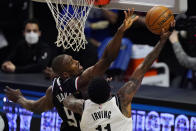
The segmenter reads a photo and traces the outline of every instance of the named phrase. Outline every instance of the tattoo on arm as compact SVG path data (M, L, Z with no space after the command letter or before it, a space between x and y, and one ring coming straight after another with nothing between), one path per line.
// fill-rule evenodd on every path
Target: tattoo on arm
M132 78L127 82L125 83L123 87L119 90L118 94L120 98L121 106L122 113L127 117L131 117L131 104L130 104L132 100L133 96L140 85L141 81L137 79L133 78Z
M125 104L125 105L129 104L132 99L132 98L135 93L137 89L140 85L141 81L137 79L133 78L132 78L127 82L125 83L123 87L119 90L119 95L121 99L122 102L120 102Z
M137 89L137 88L140 84L139 80L134 78L132 78L124 85L130 87L133 87L131 88L127 88L126 93L129 94L135 90Z
M160 40L154 48L146 57L141 65L141 67L143 74L141 75L144 75L150 68L153 63L158 57L163 47L166 42L165 38L164 40Z

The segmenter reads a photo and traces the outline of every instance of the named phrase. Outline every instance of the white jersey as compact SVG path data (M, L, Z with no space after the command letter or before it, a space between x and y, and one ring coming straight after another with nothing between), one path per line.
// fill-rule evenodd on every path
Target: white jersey
M80 125L81 131L132 131L132 118L128 118L123 115L120 110L118 106L117 107L118 101L117 97L113 97L110 100L100 105L98 104L96 104L90 100L86 100L84 105L84 109Z

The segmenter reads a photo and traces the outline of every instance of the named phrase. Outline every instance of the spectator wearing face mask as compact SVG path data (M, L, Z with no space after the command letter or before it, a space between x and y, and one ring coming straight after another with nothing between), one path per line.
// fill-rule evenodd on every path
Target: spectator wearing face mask
M6 72L23 73L33 73L40 72L47 66L50 61L52 56L51 55L50 46L46 43L44 42L40 39L41 35L40 27L39 22L35 19L30 19L26 21L24 25L24 33L23 31L24 39L20 41L19 41L10 53L6 60L1 66L2 71Z

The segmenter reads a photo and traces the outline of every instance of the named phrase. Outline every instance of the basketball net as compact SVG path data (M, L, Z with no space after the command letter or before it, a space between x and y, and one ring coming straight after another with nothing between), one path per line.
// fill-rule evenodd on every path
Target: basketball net
M56 23L56 27L58 31L57 41L55 42L57 46L58 47L63 46L64 49L68 49L70 48L74 50L72 51L78 51L82 48L83 49L85 49L85 45L87 44L87 40L86 40L84 32L85 22L90 11L90 10L93 6L95 0L67 0L67 4L65 5L63 4L63 0L46 0L47 3L52 13L54 19Z

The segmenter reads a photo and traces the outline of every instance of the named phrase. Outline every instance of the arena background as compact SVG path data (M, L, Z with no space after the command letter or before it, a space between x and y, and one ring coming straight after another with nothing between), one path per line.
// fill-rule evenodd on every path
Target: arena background
M142 85L142 88L138 92L134 98L132 106L133 129L136 131L150 130L163 131L174 131L172 130L181 131L196 131L196 96L195 98L196 90L191 90L159 87ZM1 72L0 75L0 112L6 115L8 120L9 128L10 131L39 131L54 131L59 130L59 128L61 121L55 109L41 114L34 114L7 100L5 97L3 90L6 85L16 89L16 88L20 88L25 97L32 99L37 99L45 94L45 91L50 84L51 86L51 81L45 79L42 74L14 74L8 75ZM46 41L51 42L55 42L57 33L55 28L53 19L48 8L46 4L41 4L33 3L34 8L30 8L32 3L27 0L20 0L12 2L12 7L8 8L9 1L1 0L0 3L0 27L4 30L6 27L5 33L8 37L9 42L13 44L23 36L21 32L23 23L26 18L31 17L28 15L33 15L40 20L42 26L42 30L44 35L43 38L47 37ZM193 3L189 0L189 6L187 14L196 15L196 11ZM123 83L111 83L111 86L113 86L113 94L120 88ZM22 8L27 1L27 7L23 9ZM44 20L43 16L49 18Z

